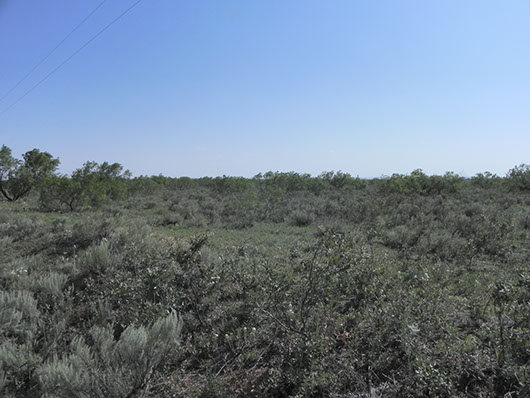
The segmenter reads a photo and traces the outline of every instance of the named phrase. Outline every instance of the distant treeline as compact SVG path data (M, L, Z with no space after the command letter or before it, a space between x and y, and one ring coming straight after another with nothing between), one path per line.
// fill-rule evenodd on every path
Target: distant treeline
M185 177L173 178L160 175L135 177L119 163L99 163L88 161L70 175L58 174L57 169L60 162L49 153L34 149L23 154L21 159L13 158L11 149L4 145L0 150L0 188L1 198L8 201L16 201L33 192L39 196L41 205L48 210L66 210L75 211L87 207L97 207L107 202L123 200L133 195L144 195L163 190L176 190L200 188L208 189L220 194L264 189L275 190L279 194L298 191L307 191L317 194L324 191L337 190L361 190L370 189L385 194L421 195L425 196L455 193L467 187L521 191L530 191L530 165L522 164L513 168L503 177L487 172L477 174L469 179L449 171L443 175L427 175L420 168L408 174L396 174L373 179L362 179L341 171L324 172L317 176L304 173L290 172L272 172L260 173L252 178L228 176L193 178Z

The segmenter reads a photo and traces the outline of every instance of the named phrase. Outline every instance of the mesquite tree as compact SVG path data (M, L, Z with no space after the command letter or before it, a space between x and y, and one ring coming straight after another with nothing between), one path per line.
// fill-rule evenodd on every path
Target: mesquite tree
M7 201L15 201L27 195L33 188L41 183L47 178L53 175L59 164L59 159L53 158L51 154L34 149L23 154L23 161L13 158L11 149L4 145L0 149L0 192Z

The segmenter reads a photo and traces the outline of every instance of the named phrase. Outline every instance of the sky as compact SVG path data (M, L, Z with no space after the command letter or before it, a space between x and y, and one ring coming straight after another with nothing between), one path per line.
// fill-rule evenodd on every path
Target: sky
M0 102L0 143L11 148L16 156L36 147L61 159L61 172L68 174L88 160L118 162L137 175L200 176L250 176L270 170L318 174L323 171L340 170L365 179L422 169L430 175L452 171L468 177L485 170L502 175L517 164L530 163L530 0L376 0L257 0L142 0L15 105L11 105L137 0L108 0L33 73ZM0 99L100 4L102 0L0 0Z

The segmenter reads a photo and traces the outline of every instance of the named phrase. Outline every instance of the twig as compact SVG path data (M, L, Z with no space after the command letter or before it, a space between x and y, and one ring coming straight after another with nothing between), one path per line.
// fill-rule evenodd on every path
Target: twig
M307 338L308 336L304 331L296 329L287 325L286 325L275 316L271 313L263 308L256 302L256 306L273 320L280 326L286 330L290 331L294 333L299 334Z

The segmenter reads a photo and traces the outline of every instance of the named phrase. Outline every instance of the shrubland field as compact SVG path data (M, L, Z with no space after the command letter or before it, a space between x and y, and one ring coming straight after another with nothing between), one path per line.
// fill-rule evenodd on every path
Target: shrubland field
M343 173L324 173L317 177L294 173L267 173L250 179L226 177L196 179L155 177L132 178L118 165L88 163L68 177L54 175L54 166L41 176L26 158L3 176L4 200L0 204L0 393L4 397L522 397L530 392L530 168L522 164L501 178L485 172L467 180L451 173L430 177L420 171L366 181ZM12 195L23 186L30 188L16 200Z

